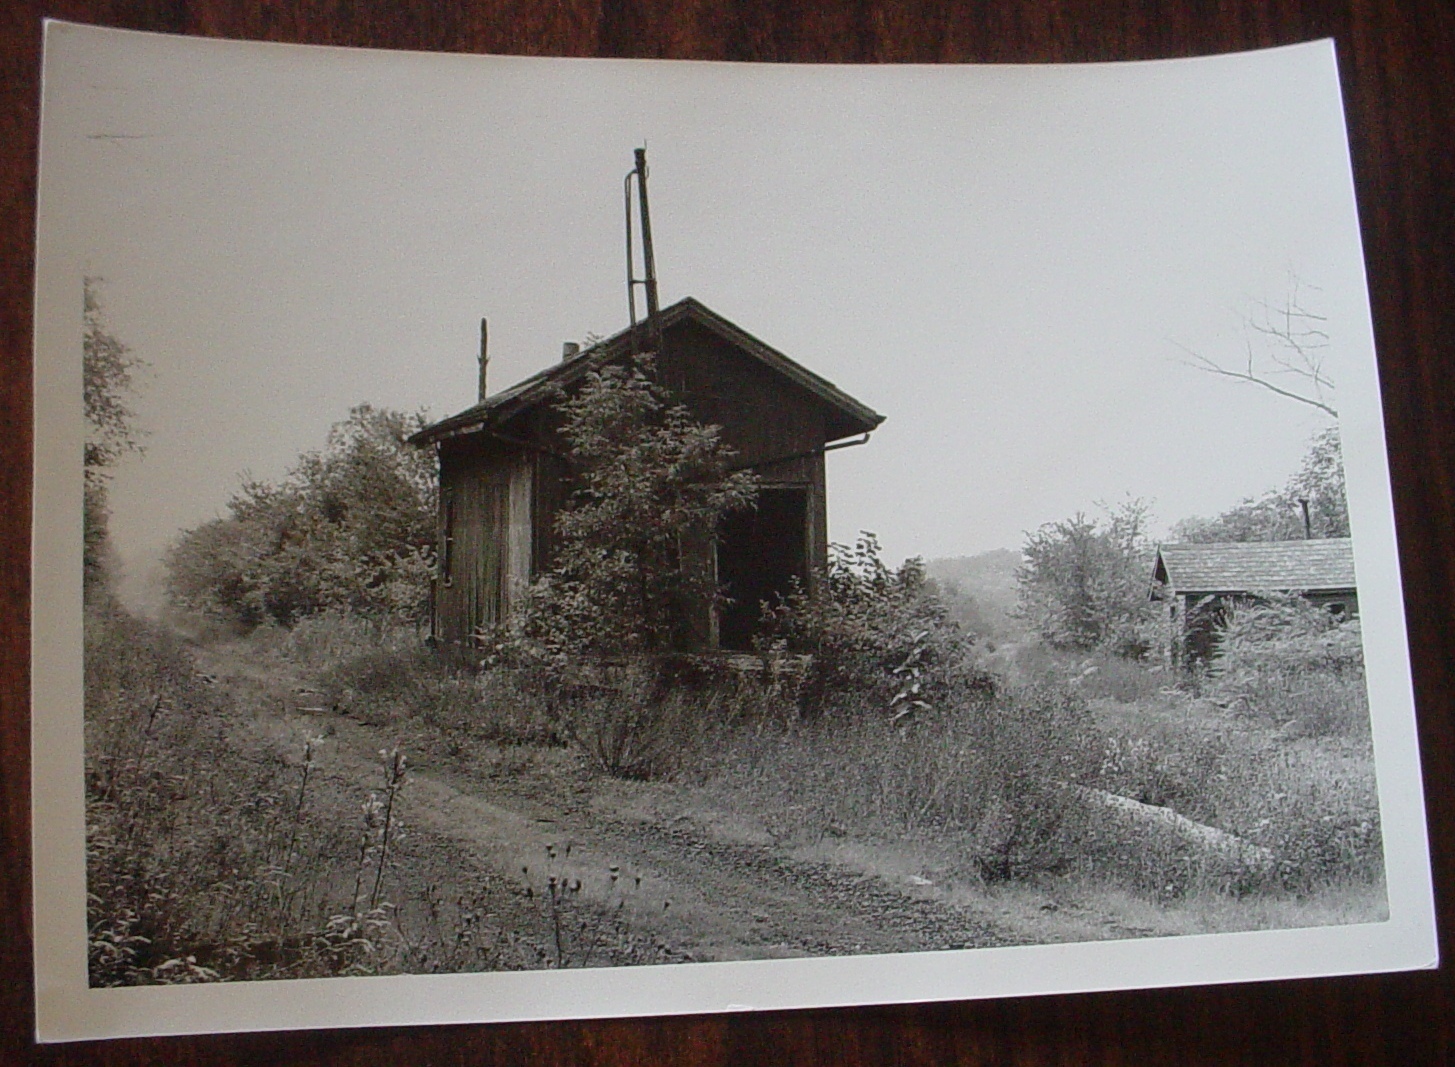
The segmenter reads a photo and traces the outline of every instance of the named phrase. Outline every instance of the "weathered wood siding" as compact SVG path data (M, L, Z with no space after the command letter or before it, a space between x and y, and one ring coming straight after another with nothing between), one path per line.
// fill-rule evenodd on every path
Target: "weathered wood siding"
M479 435L471 435L440 444L440 572L436 577L435 622L437 639L451 643L468 642L477 629L502 621L521 582L529 579L531 546L529 457Z
M441 442L441 561L447 533L451 539L448 574L442 564L436 592L436 635L444 642L466 642L477 629L504 619L526 583L552 567L557 543L556 521L573 492L558 415L548 402L520 414L500 429L512 442L486 432L467 434ZM736 463L753 468L766 488L801 488L806 496L802 557L809 562L808 581L827 563L827 516L824 457L820 451L826 437L826 409L820 399L774 372L708 328L690 320L670 329L657 364L657 379L688 406L699 421L720 426L723 439L738 455ZM709 603L688 614L697 645L716 645L717 620ZM698 567L716 568L714 545L706 542L693 553Z
M765 483L807 485L813 482L814 456L801 456L824 443L824 413L822 404L808 392L788 382L705 327L688 321L666 335L665 354L658 359L658 375L663 384L686 402L700 421L721 426L723 439L738 452L742 463L757 464L790 456L798 457L758 468Z
M800 487L806 491L805 556L809 563L808 583L812 584L818 571L827 564L827 510L824 455L817 450L825 443L825 413L821 401L779 376L704 326L690 322L669 333L659 370L662 382L685 401L700 421L721 426L723 439L739 454L738 462L752 467L764 487Z

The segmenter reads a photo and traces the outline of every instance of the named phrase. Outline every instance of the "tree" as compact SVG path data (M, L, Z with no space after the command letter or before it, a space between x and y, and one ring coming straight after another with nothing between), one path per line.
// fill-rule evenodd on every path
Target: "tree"
M1080 512L1068 519L1044 525L1027 537L1023 550L1024 562L1017 572L1020 594L1019 612L1050 646L1084 651L1101 650L1136 658L1148 651L1147 627L1150 617L1146 585L1153 551L1146 535L1150 505L1139 499L1130 499L1113 510L1102 505L1103 518L1091 518Z
M710 549L720 521L729 512L753 505L758 480L749 472L731 470L733 451L721 439L719 426L702 425L655 380L651 358L641 358L626 366L609 366L589 373L580 391L558 403L577 489L556 522L559 539L554 568L531 585L524 610L513 624L519 637L547 652L602 655L658 655L691 647L694 609L719 595L710 564Z
M1349 537L1349 522L1339 432L1335 425L1315 433L1300 468L1282 490L1270 491L1258 498L1249 498L1213 519L1192 518L1183 520L1173 527L1171 540L1185 542L1240 542L1302 539L1306 534L1316 537ZM1308 505L1308 529L1304 526L1303 508Z
M1315 289L1290 273L1287 297L1278 306L1260 300L1245 320L1243 344L1245 356L1240 365L1217 361L1178 344L1189 357L1192 366L1212 374L1255 385L1296 402L1311 406L1334 418L1339 415L1333 401L1334 383L1325 371L1324 362L1330 339L1326 330L1327 318L1303 306L1302 297L1304 289Z
M407 438L426 423L424 414L409 415L365 404L352 408L347 419L332 426L324 449L305 453L280 484L248 480L228 504L228 514L184 533L166 556L170 594L181 605L253 626L268 620L285 626L325 610L344 610L380 619L417 620L427 611L436 519L436 484L432 456L407 444Z
M106 328L100 296L101 278L83 278L83 406L86 429L84 447L83 561L86 591L90 593L107 581L109 553L107 491L114 467L126 454L142 452L141 435L130 400L136 391L139 374L148 366Z

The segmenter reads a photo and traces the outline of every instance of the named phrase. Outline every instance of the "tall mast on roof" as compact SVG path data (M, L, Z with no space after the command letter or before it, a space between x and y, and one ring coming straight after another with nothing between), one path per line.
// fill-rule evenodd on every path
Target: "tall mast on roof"
M644 351L657 352L661 343L658 291L648 203L646 149L642 147L635 149L635 166L624 178L624 188L627 258L628 297L633 352L638 355ZM634 177L638 196L638 213L641 223L643 276L637 279L632 219L632 186ZM644 288L646 301L646 321L639 329L636 305L636 288L639 284Z

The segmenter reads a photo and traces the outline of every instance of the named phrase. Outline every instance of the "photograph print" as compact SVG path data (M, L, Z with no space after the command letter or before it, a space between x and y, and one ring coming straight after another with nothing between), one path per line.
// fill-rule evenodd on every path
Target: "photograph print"
M37 310L36 733L38 978L42 1037L792 1007L1243 980L1432 966L1434 942L1404 630L1375 363L1335 58L1327 42L1241 56L1073 67L812 67L411 55L172 38L51 23L47 33Z

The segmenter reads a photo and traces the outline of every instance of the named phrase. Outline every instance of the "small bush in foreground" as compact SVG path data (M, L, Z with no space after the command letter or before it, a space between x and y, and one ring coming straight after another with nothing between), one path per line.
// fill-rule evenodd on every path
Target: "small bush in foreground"
M973 637L959 629L927 578L923 561L914 558L892 570L882 561L875 536L864 532L853 548L831 545L828 566L812 596L801 589L767 611L767 644L782 642L792 651L812 655L811 674L803 693L804 709L814 714L831 710L886 711L899 718L990 696L994 688L991 677L973 663Z

